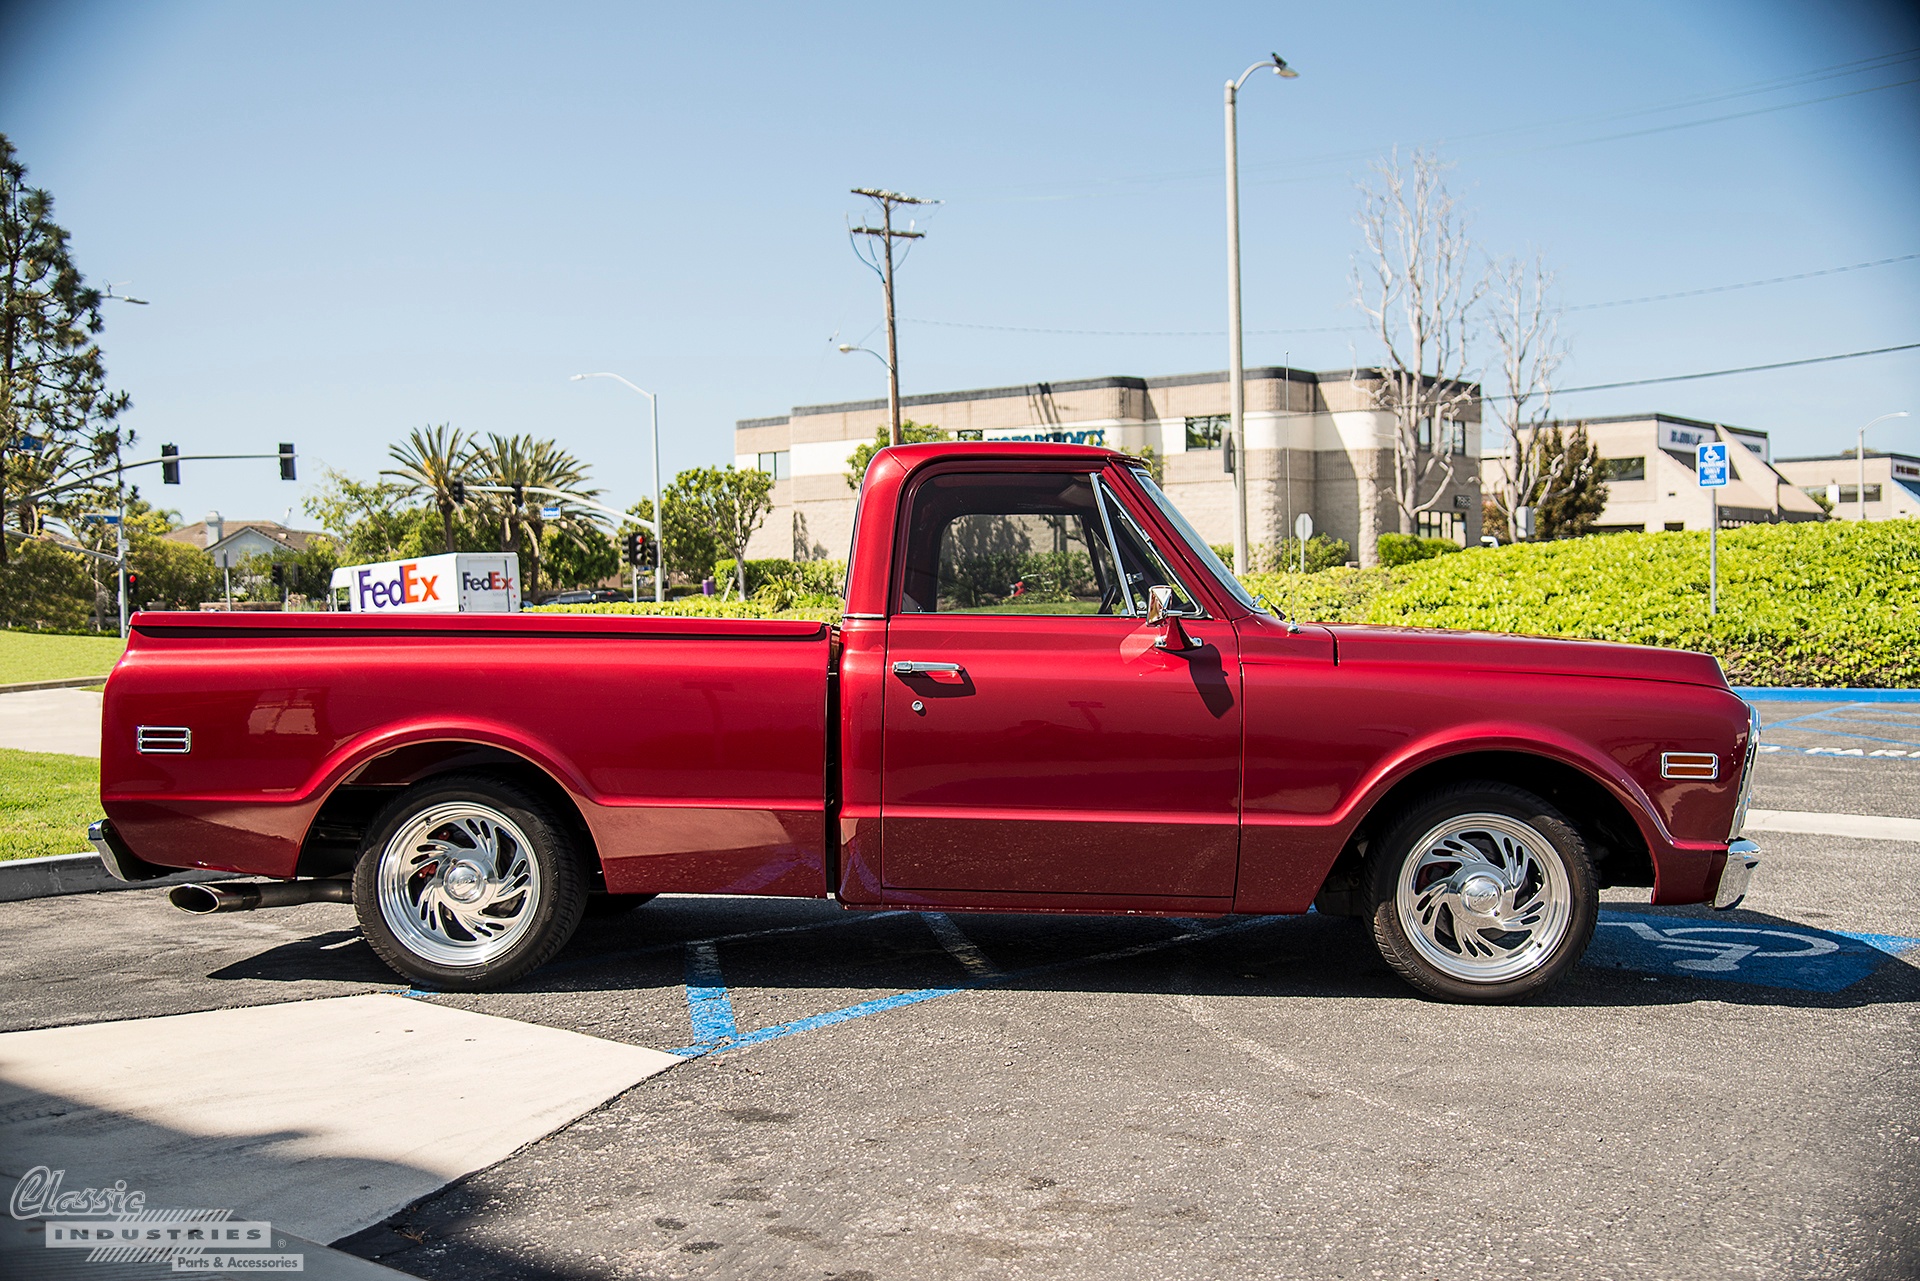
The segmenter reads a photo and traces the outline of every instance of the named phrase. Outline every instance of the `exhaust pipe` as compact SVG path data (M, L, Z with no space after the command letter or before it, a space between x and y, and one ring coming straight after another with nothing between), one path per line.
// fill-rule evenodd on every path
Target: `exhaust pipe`
M182 885L170 890L168 898L174 906L188 913L200 915L284 907L319 901L345 903L353 902L352 881L336 879L310 879L306 880Z

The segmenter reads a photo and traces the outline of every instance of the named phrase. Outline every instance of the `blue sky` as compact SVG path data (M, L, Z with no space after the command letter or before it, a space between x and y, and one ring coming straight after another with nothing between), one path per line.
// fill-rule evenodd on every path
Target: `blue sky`
M1390 146L1437 145L1486 252L1545 254L1573 308L1920 254L1920 28L1900 5L1821 3L1414 4L817 6L79 3L0 6L0 126L56 201L83 270L153 304L113 309L103 341L143 442L213 452L296 441L305 461L300 485L280 484L267 464L199 464L182 487L146 490L188 516L281 517L326 465L371 477L389 442L428 422L555 436L624 504L648 486L643 400L612 383L569 383L576 371L613 369L661 394L665 471L729 459L732 422L805 404L885 395L882 368L831 343L881 340L879 285L847 247L848 188L874 184L941 199L900 279L902 385L910 393L1104 375L1181 373L1225 367L1220 84L1276 48L1302 72L1297 81L1256 78L1241 101L1248 362L1336 369L1374 356L1349 304L1356 180ZM1705 370L1920 341L1920 259L1686 299L1569 311L1567 385ZM1920 351L1839 364L1564 399L1569 414L1661 410L1769 430L1781 455L1844 447L1867 418L1920 404ZM1877 427L1872 443L1920 452L1919 418ZM1018 330L1214 331L1142 338Z

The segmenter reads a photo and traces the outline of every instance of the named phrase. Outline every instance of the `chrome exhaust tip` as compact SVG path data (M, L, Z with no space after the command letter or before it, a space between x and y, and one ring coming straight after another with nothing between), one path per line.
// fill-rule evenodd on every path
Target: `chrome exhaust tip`
M176 907L191 914L201 915L293 906L318 901L348 903L353 902L352 883L346 880L323 879L315 880L223 883L218 885L196 884L180 885L169 891L168 899Z

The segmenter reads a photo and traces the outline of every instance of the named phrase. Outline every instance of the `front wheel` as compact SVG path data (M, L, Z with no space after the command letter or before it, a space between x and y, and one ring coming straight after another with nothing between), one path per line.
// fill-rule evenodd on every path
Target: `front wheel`
M1548 802L1520 788L1495 783L1469 783L1443 788L1429 795L1385 834L1372 861L1370 890L1374 939L1383 959L1410 984L1428 996L1459 1002L1497 1002L1523 998L1548 987L1579 961L1590 941L1598 915L1598 885L1584 841L1572 824Z
M512 982L553 957L578 928L586 895L585 876L562 823L543 801L513 783L482 775L457 775L417 784L389 805L369 830L354 876L354 903L363 933L377 954L405 978L437 988L470 991L492 989Z

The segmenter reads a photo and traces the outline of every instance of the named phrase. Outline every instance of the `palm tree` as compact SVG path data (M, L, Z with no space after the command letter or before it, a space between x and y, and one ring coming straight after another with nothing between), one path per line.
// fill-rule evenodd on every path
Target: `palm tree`
M587 487L588 475L585 464L550 440L540 440L528 435L504 436L492 434L474 452L474 461L485 471L488 484L508 488L521 485L524 499L517 504L510 494L488 494L487 511L501 523L501 550L523 554L523 590L530 599L540 588L542 548L548 535L578 537L593 530L603 517L565 498L542 494L523 494L527 488L559 489L582 498L596 498L601 491ZM559 508L557 516L547 517L542 510L549 505Z
M450 424L413 429L406 443L389 447L389 456L400 466L383 470L380 475L396 477L401 483L403 496L430 498L441 516L446 553L456 551L453 515L456 503L453 492L453 484L462 478L472 456L469 442L463 432L451 430Z

